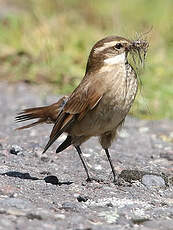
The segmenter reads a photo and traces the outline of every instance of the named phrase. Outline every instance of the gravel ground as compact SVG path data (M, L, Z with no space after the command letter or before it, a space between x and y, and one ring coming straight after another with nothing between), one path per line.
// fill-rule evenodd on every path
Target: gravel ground
M86 176L78 156L73 147L70 147L62 153L56 154L55 150L58 144L66 137L62 135L43 156L41 153L50 135L51 126L46 125L22 131L14 131L17 126L14 122L15 113L26 107L42 105L48 104L56 101L58 96L52 95L46 96L48 91L44 88L31 86L23 84L13 85L9 85L6 83L0 83L0 163L0 229L37 230L62 230L66 229L81 230L115 230L119 229L160 230L173 230L173 121L164 120L160 121L146 121L128 117L117 141L113 143L110 151L114 165L122 182L121 186L113 185L111 171L104 152L101 148L96 138L93 138L81 146L90 171L93 176L101 180L99 182L86 183Z

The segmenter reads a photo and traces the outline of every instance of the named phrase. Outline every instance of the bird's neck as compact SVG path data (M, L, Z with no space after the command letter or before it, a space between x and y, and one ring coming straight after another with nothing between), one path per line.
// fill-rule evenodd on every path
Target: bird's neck
M125 63L127 62L125 52L118 55L112 57L108 57L106 58L101 56L99 57L94 57L90 55L88 59L86 70L86 74L95 74L101 72L109 72L115 69L118 69L120 65L125 67Z

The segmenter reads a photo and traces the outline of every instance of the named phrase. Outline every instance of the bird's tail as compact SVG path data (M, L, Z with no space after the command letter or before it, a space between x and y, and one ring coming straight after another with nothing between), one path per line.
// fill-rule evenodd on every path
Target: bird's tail
M25 109L16 116L16 122L21 122L30 120L37 119L36 121L30 124L19 127L19 128L16 129L19 130L32 127L42 123L55 123L56 120L59 114L62 110L67 101L68 97L66 96L64 96L57 102L49 106L40 107L32 108Z

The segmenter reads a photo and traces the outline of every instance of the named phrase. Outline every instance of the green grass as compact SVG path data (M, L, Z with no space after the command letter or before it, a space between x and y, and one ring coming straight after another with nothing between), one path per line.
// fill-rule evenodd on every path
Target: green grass
M92 46L95 42L105 36L115 34L134 38L136 32L145 32L149 30L153 27L152 31L147 35L150 42L150 47L147 58L145 70L141 76L143 84L142 93L140 93L132 110L133 115L143 118L155 119L168 118L173 119L173 67L172 63L173 57L173 35L172 37L173 25L172 14L173 4L172 0L116 0L52 0L29 0L25 1L21 0L14 0L10 7L16 7L19 11L10 12L3 16L0 21L0 78L13 82L24 80L39 84L46 83L56 87L57 92L62 93L70 93L80 81L84 74L87 57ZM3 8L1 5L0 14Z

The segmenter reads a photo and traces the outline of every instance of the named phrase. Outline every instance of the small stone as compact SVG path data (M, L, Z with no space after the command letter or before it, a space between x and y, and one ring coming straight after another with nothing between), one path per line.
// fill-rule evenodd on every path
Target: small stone
M147 127L140 127L139 130L140 133L145 133L149 131L149 128Z
M164 187L166 186L165 181L161 176L157 175L147 175L147 174L142 177L142 182L145 186L149 188L154 187Z
M169 176L171 177L168 177L168 183L171 185L173 185L173 176Z
M27 213L23 212L24 211L19 209L13 208L11 208L6 211L8 215L21 216L25 216L26 214Z
M113 204L110 202L106 204L106 207L113 207Z
M61 220L65 219L65 215L63 214L55 214L54 218L56 219L54 220Z
M102 170L102 166L100 165L95 165L95 167L93 167L97 170Z
M89 198L86 196L80 196L80 194L77 198L78 202L86 202Z
M48 171L41 171L40 174L43 175L49 175L52 174Z
M37 133L34 129L30 131L30 136L33 137L37 135Z
M17 155L18 155L22 154L22 150L23 150L20 146L16 145L12 145L12 147L11 147L9 152L12 154Z
M127 138L129 136L128 132L124 129L123 128L119 134L119 137L123 138Z
M38 214L32 213L28 213L27 216L27 218L32 220L37 219L38 220L42 220L42 216Z
M59 183L59 181L57 177L55 176L48 176L44 178L44 179L46 183L50 183L54 185L58 185Z
M121 174L119 175L119 179L121 178L125 181L131 183L134 181L140 180L144 174L144 173L143 171L135 170L122 170Z
M133 224L141 225L145 222L151 220L148 218L143 217L139 218L133 218L132 220Z

